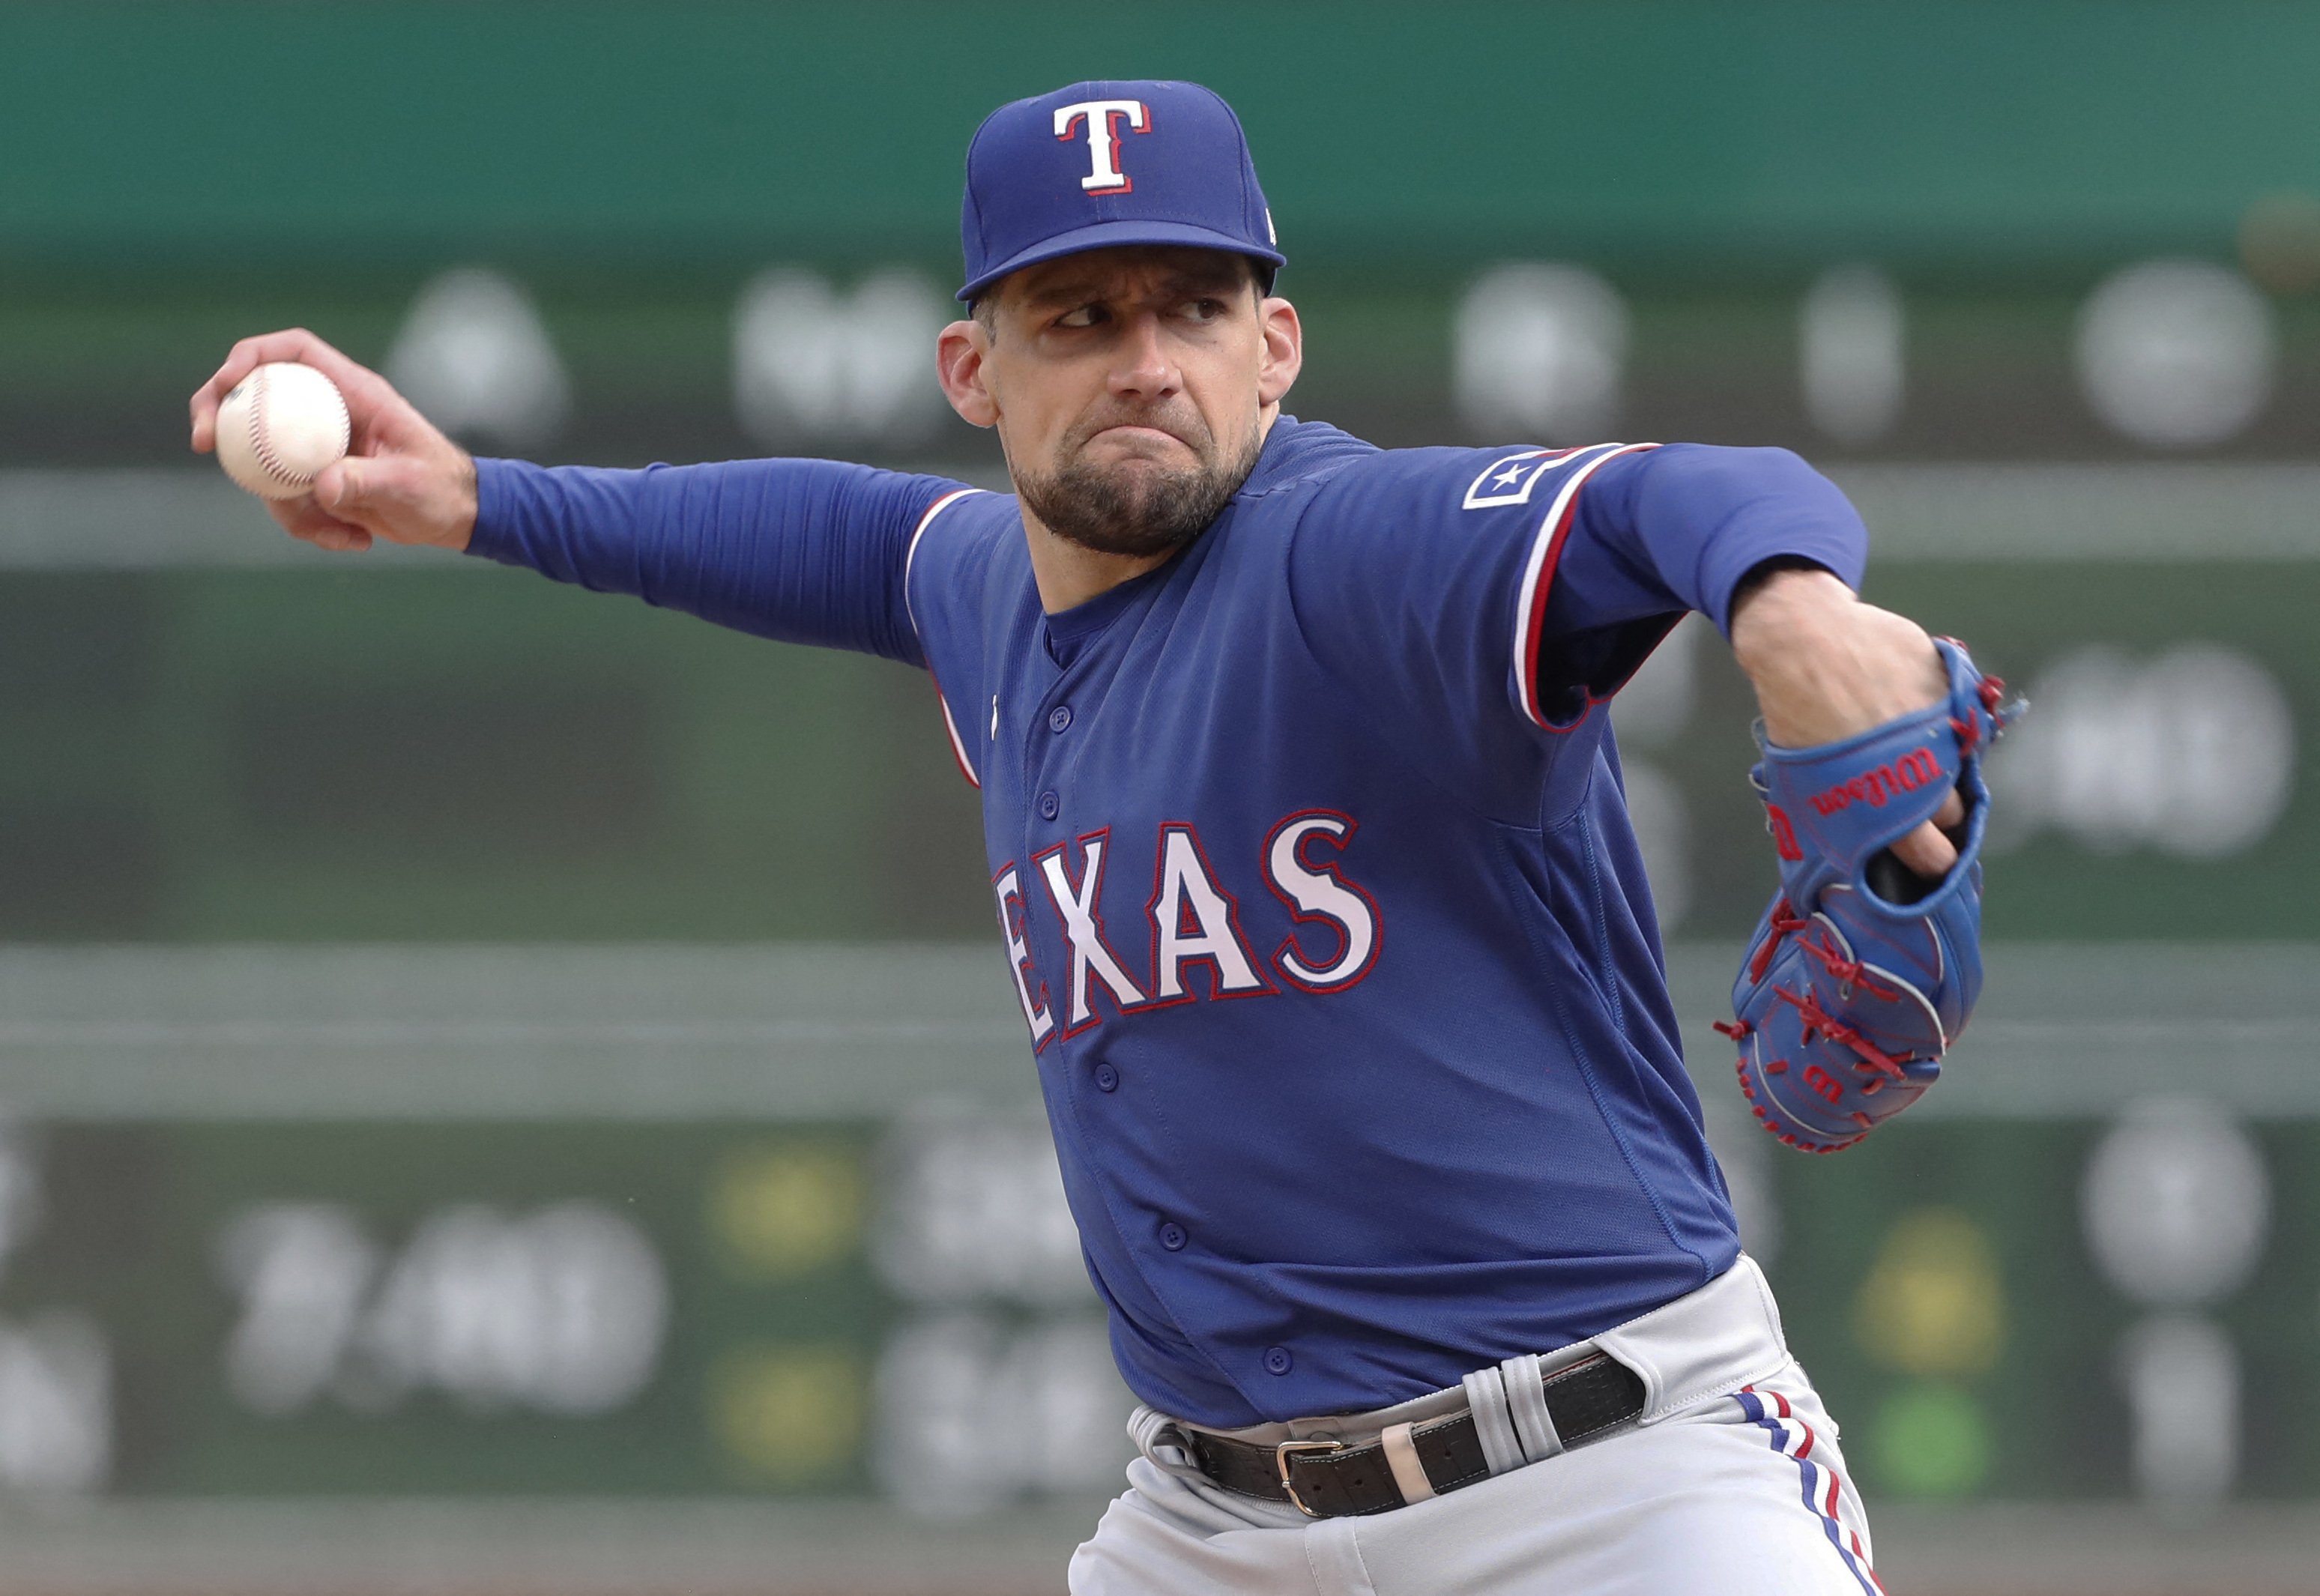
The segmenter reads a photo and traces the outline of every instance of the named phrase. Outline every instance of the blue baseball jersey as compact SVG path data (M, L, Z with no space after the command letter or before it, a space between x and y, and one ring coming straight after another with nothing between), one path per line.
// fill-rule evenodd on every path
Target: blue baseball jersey
M1701 1285L1736 1259L1735 1224L1683 1063L1645 872L1627 812L1606 701L1688 609L1724 623L1735 585L1765 558L1803 556L1858 585L1866 537L1844 497L1790 453L1681 445L1381 450L1328 427L1281 417L1244 487L1204 534L1161 567L1066 612L1042 612L1016 500L942 480L823 462L767 461L626 472L481 462L474 551L774 637L863 649L929 669L962 770L981 790L994 910L1087 1259L1127 1383L1155 1409L1213 1427L1373 1408L1455 1383L1470 1369L1582 1338Z

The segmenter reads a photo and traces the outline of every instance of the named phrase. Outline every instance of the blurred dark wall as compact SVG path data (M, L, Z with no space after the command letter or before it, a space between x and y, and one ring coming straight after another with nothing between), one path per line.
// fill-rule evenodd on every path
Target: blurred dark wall
M1445 250L1569 249L1692 266L1863 251L1934 260L2010 262L2224 245L2252 199L2320 182L2307 93L2320 62L2320 14L2283 4L1812 4L1181 5L1153 14L1056 4L14 4L0 9L0 134L16 155L0 178L5 251L28 255L189 250L239 263L283 250L339 262L481 245L619 255L650 265L770 245L932 249L949 238L964 141L993 104L1087 77L1188 77L1234 101L1249 128L1285 238L1427 263Z

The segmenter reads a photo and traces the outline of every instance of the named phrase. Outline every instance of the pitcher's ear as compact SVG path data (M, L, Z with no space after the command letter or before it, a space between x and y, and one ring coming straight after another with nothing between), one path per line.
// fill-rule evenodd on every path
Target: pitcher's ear
M989 346L988 332L979 322L972 318L948 323L938 335L937 352L938 376L945 394L956 412L971 424L982 428L993 427L998 418L998 408L984 382L984 366Z
M1258 387L1262 404L1278 404L1287 394L1301 370L1302 349L1301 324L1294 306L1285 299L1267 298L1260 304L1261 329L1264 345Z

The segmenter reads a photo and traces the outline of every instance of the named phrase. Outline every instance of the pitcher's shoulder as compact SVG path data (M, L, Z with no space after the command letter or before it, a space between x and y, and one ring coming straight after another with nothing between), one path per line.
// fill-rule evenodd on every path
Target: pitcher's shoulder
M978 630L989 623L992 603L1009 606L1032 582L1019 503L1015 495L961 485L929 503L912 530L905 559L904 582L911 615L923 638L929 631L963 624Z

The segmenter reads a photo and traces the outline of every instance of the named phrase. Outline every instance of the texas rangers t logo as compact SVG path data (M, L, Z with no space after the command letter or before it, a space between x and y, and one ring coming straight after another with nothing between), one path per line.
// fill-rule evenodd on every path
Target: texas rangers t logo
M1133 181L1118 168L1120 120L1138 133L1151 131L1151 119L1146 104L1124 99L1078 103L1059 107L1054 113L1055 136L1061 141L1071 139L1074 124L1085 119L1092 170L1080 180L1081 187L1090 195L1128 193L1133 190Z

